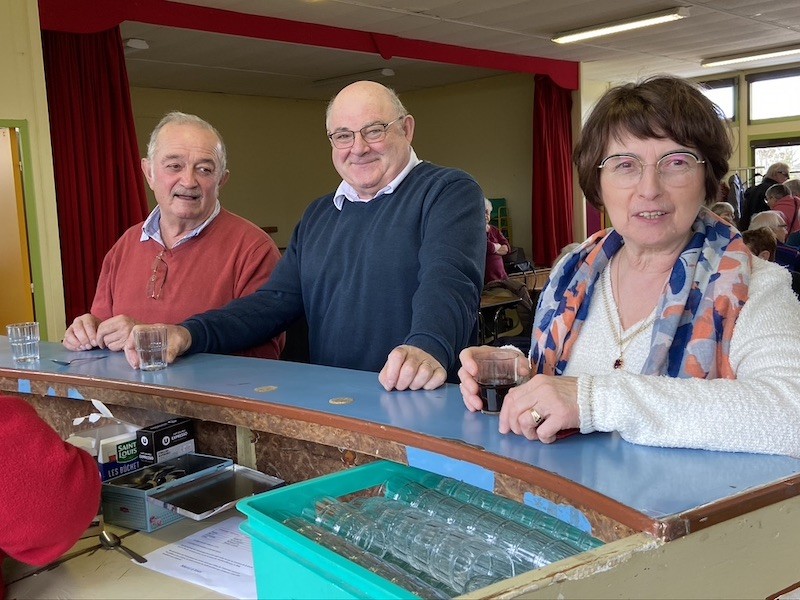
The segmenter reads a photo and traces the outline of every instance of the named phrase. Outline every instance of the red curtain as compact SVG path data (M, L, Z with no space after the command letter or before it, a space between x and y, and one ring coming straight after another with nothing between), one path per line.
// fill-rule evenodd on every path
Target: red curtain
M119 28L93 34L73 34L42 31L42 40L53 153L56 195L63 273L67 324L90 308L103 258L118 237L130 226L145 219L148 210L132 113L128 80Z
M549 266L558 255L563 246L573 241L572 223L573 219L573 173L571 160L572 142L571 110L572 102L570 91L557 85L547 75L535 75L533 126L534 130L533 141L532 226L534 264Z

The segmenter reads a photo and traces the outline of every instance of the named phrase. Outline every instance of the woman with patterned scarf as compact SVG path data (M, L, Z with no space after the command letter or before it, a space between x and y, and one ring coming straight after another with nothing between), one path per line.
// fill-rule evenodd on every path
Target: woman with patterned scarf
M587 201L607 213L613 227L592 236L558 263L537 305L530 358L534 376L508 393L500 414L499 429L550 443L563 429L580 428L581 433L616 431L629 442L657 446L800 455L800 304L792 292L788 271L751 255L737 230L703 208L717 199L719 182L726 174L732 149L725 123L717 108L693 84L674 77L659 77L610 89L599 101L588 118L573 156ZM461 390L467 409L481 410L475 358L477 348L462 351Z

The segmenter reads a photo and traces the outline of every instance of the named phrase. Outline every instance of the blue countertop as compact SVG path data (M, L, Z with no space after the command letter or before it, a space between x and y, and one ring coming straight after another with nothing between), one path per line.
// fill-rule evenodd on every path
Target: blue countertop
M131 369L122 354L96 350L88 353L68 352L60 344L42 343L40 361L25 366L12 362L7 338L0 336L0 370L20 370L18 392L30 392L30 381L23 376L25 370L220 394L336 415L417 432L430 437L462 441L486 451L546 470L597 492L654 519L663 519L778 482L800 473L800 460L791 457L648 447L627 443L616 434L600 433L577 435L546 445L514 435L499 434L497 417L470 412L464 407L457 385L447 385L435 391L385 392L373 373L279 361L205 354L183 357L163 371L143 372ZM109 354L105 359L62 366L49 360L70 358ZM330 398L351 397L351 404L330 404Z

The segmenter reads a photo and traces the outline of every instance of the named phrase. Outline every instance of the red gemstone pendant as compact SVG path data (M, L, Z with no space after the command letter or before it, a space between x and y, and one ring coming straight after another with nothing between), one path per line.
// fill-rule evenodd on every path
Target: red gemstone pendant
M623 366L623 361L621 356L620 358L616 359L613 366L614 369L621 369Z

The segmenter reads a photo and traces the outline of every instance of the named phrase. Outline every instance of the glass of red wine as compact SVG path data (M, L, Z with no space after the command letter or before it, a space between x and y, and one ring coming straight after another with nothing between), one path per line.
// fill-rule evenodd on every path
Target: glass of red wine
M479 385L479 392L482 402L482 413L487 414L498 414L501 410L504 398L509 390L522 382L529 376L530 370L528 359L520 352L510 349L487 348L474 355L478 368L476 379Z

